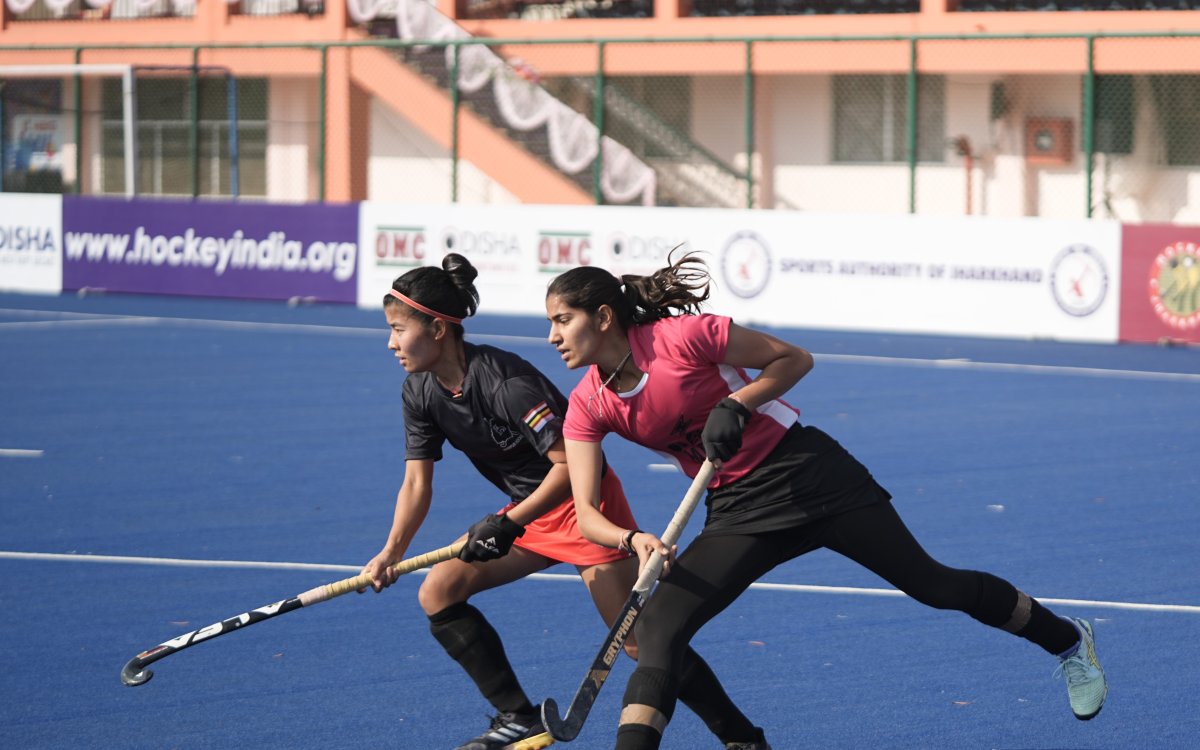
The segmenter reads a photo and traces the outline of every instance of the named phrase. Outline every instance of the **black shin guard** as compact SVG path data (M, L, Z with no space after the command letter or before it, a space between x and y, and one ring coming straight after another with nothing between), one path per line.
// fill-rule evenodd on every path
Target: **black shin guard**
M1078 633L1074 626L1053 614L1036 600L1014 587L1011 583L987 573L979 573L980 579L979 596L975 606L968 614L983 623L1010 632L1035 644L1052 654L1059 654L1071 647L1078 639Z
M679 683L678 700L694 712L723 743L763 741L762 731L753 725L728 696L720 682L707 663L689 647L684 655L682 674Z
M431 633L453 659L459 663L476 685L481 693L494 707L503 712L532 713L534 709L523 690L509 662L498 634L479 611L466 602L459 602L429 616Z
M616 750L654 750L659 747L663 729L672 716L678 690L678 681L665 669L638 666L628 681L622 702L622 721L618 730ZM645 706L656 711L661 717L647 717L647 721L628 721L624 710L631 706Z
M970 609L966 610L967 614L986 625L1014 632L1024 626L1021 609L1024 609L1024 616L1027 620L1028 607L1022 607L1023 602L1029 602L1029 598L1017 590L1012 584L989 573L976 572L978 587L976 599Z

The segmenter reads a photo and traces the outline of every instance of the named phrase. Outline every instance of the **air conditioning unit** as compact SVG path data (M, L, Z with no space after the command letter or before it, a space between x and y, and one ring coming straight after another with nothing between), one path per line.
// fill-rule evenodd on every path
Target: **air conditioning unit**
M1073 121L1069 118L1047 117L1036 117L1026 119L1025 136L1025 157L1028 164L1042 166L1065 166L1071 163L1074 155L1073 146Z

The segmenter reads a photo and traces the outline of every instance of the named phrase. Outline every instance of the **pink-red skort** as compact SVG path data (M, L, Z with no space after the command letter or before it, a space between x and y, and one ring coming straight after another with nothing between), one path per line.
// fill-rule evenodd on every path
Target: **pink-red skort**
M514 545L551 559L578 566L586 566L617 561L628 557L627 553L595 544L584 538L579 529L573 498L569 499L526 526L524 535L515 540ZM622 528L632 529L637 527L621 483L615 472L610 466L602 480L600 510L609 520ZM510 503L500 513L508 512L515 505Z

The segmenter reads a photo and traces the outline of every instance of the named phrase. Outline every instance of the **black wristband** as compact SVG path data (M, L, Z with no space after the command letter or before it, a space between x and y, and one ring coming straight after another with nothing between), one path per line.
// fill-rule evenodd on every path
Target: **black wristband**
M752 412L743 404L739 401L730 397L725 397L717 405L731 409L740 415L744 420L748 422L752 416Z
M639 529L635 529L628 531L623 537L617 549L630 553L633 553L632 542L634 536L639 533L644 533Z

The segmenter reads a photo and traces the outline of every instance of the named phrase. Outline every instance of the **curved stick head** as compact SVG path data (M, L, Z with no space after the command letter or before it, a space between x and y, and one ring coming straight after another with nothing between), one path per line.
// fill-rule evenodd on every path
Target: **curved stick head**
M136 687L144 684L150 680L154 673L148 669L138 670L133 661L126 664L121 673L121 680L127 686Z
M556 702L548 697L542 704L541 713L543 724L549 733L555 740L563 742L570 742L578 735L580 727L572 727L570 722L562 720Z

